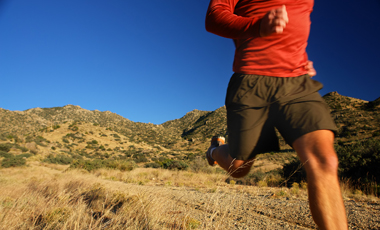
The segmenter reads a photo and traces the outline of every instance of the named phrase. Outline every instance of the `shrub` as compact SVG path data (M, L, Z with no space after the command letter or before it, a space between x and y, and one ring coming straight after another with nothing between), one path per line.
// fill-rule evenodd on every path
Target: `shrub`
M41 146L46 147L46 145L42 142L50 142L41 136L38 136L35 138L35 142L36 144Z
M194 155L196 154L190 153L185 157L188 161L189 159L190 161L195 160L196 156Z
M15 156L11 156L11 157L3 159L1 165L2 167L7 168L12 167L16 167L26 165L26 160L22 157Z
M145 168L161 168L161 165L159 163L155 162L149 162L151 163L146 163L145 166Z
M187 169L189 167L185 162L176 160L168 159L167 159L164 161L159 163L162 165L162 168L172 170L174 169L183 170Z
M15 138L15 136L11 134L10 134L6 136L6 138L11 139Z
M78 131L79 130L78 126L74 125L70 125L69 128L70 130L74 131Z
M74 160L70 157L63 155L58 155L54 156L53 154L49 154L43 161L44 162L56 164L67 165L72 163L73 161Z
M292 194L297 195L299 194L299 190L300 186L299 183L294 182L292 185L291 192Z
M25 147L22 147L17 145L16 148L21 150L23 152L27 152L29 149Z
M276 186L280 186L283 182L282 171L281 169L276 169L266 172L259 170L249 174L245 177L236 179L238 184L252 185L263 186L263 185L272 187Z
M74 160L70 166L70 168L79 168L84 169L88 171L91 171L102 168L106 168L117 169L123 171L130 171L137 167L134 161L124 161L108 160L104 160L96 159L94 160Z
M350 179L358 184L375 182L380 184L380 140L370 139L355 143L350 145L342 146L338 145L336 148L338 154L339 160L339 173L342 177Z
M26 153L22 154L16 156L18 157L23 158L28 158L32 156L32 154Z
M135 162L133 161L119 161L119 163L117 167L117 169L121 170L122 171L130 171L136 168L137 166Z
M13 156L14 155L7 152L1 151L0 152L0 157L9 158Z
M71 165L70 163L70 168L78 168L83 169L89 171L96 170L94 169L99 169L103 167L102 162L101 160L97 159L96 159L92 161L86 160L75 160Z
M149 162L148 161L148 159L144 156L139 156L133 160L137 163Z
M13 145L14 144L7 143L3 143L5 144L0 144L0 151L9 152Z

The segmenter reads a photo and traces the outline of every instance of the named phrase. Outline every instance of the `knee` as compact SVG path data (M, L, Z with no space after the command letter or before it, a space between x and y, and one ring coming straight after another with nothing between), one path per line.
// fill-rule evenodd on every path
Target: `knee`
M334 151L334 153L328 156L323 158L321 161L321 163L323 170L333 173L337 173L339 164L338 158L336 153Z
M301 160L304 164L305 169L308 174L315 174L317 177L319 173L320 174L326 175L326 173L331 174L337 174L338 168L338 158L333 146L334 137L333 133L329 130L318 130L313 132L306 134L294 141L293 146Z
M307 172L316 173L318 173L337 174L338 170L338 167L339 163L338 158L335 152L333 152L329 154L319 155L314 158L310 159L309 158L309 163L306 163L305 166Z

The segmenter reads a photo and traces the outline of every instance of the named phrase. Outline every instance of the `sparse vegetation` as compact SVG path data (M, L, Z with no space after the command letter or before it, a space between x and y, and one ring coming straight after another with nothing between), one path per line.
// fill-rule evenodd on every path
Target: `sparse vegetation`
M12 155L8 157L3 159L1 163L1 166L4 168L17 167L26 165L26 159L22 158L24 157L14 156Z
M105 160L96 159L92 160L75 160L71 163L70 168L85 169L83 170L92 171L97 170L102 168L111 169L117 169L121 171L128 171L132 170L136 167L136 163L133 161L127 161L109 160Z

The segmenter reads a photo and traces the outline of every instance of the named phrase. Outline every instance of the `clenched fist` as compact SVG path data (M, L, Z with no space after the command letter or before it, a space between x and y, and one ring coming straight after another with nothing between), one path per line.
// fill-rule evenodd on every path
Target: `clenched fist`
M278 33L276 34L282 33L286 25L289 21L287 12L286 7L284 4L282 7L275 9L269 11L262 19L260 27L260 36L263 37L267 36L273 33Z

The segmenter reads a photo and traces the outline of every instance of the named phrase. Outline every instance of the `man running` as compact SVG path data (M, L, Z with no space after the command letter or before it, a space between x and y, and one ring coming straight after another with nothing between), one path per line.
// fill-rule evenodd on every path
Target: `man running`
M218 164L234 177L242 177L248 174L257 154L267 152L280 150L275 128L279 131L289 145L293 147L304 166L307 173L309 200L310 209L314 220L320 229L348 229L347 221L337 173L338 167L338 159L333 146L335 125L330 115L328 106L318 92L322 88L322 84L310 78L316 73L306 54L306 49L310 28L310 14L314 5L314 0L211 0L206 17L206 30L220 36L233 39L236 48L233 66L234 73L229 82L226 98L227 120L229 135L228 144L224 144L224 138L218 137L212 138L211 145L206 154L207 159L210 165Z

